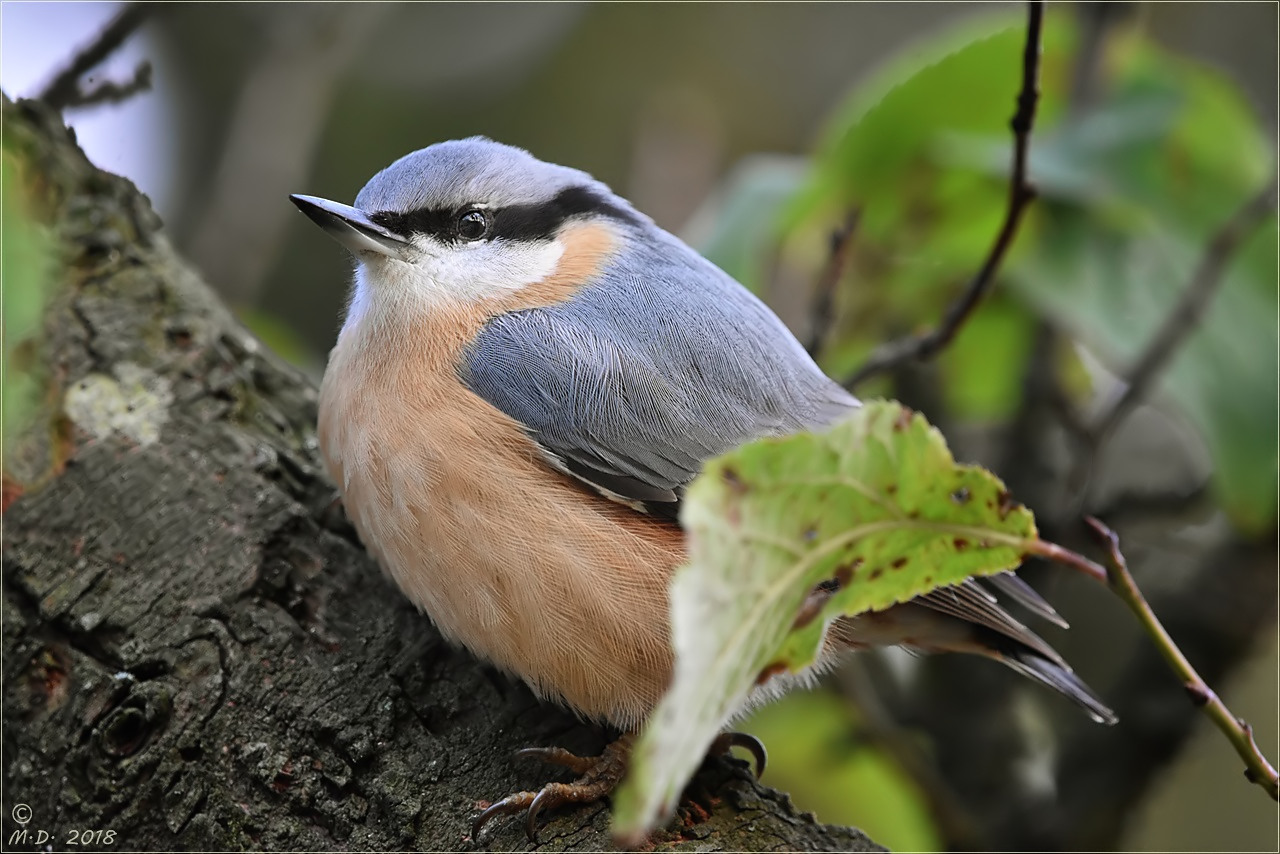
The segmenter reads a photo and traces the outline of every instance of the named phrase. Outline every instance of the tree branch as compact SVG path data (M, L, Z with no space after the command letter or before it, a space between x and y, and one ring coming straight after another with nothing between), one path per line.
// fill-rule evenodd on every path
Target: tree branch
M948 309L938 327L927 333L893 341L879 348L844 384L850 390L869 378L886 372L904 363L933 357L948 345L994 284L995 275L1014 240L1024 211L1036 194L1027 177L1027 162L1030 138L1039 97L1039 79L1044 3L1040 0L1029 0L1027 31L1022 60L1022 85L1017 98L1017 106L1010 124L1014 137L1014 148L1008 205L1002 226L983 264L961 295Z
M108 99L104 91L106 84L93 91L104 92L92 101L80 89L80 78L111 55L147 18L154 10L151 4L132 2L107 24L94 40L79 51L62 71L58 73L37 97L54 109L60 110ZM116 88L126 97L150 84L149 64L146 71L139 67L132 82ZM145 84L133 88L140 80L146 80Z

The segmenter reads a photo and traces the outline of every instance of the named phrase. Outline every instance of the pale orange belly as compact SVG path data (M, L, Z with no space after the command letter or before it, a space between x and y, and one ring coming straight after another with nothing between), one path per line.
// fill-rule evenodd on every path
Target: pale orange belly
M680 530L594 495L543 463L534 445L503 414L470 400L467 418L458 417L440 395L378 395L365 384L358 397L337 392L327 373L321 399L319 440L330 472L342 490L345 506L363 542L403 592L430 616L445 636L525 681L540 695L560 700L580 713L630 729L644 719L666 687L671 671L667 583L684 556Z

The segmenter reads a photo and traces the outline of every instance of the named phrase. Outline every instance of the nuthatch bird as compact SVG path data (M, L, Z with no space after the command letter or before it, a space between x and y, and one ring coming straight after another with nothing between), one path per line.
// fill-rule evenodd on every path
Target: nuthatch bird
M686 555L677 515L685 488L708 459L754 438L828 426L860 403L823 373L778 318L740 284L583 171L540 161L525 151L478 137L432 145L400 159L371 179L350 206L308 196L291 196L296 206L356 257L353 294L320 389L318 436L324 457L362 541L404 593L430 616L444 636L526 682L537 694L631 734L654 708L672 676L667 583ZM1112 713L1046 643L1001 608L989 590L970 580L879 612L842 619L832 626L827 649L901 644L920 651L964 651L992 657L1068 696L1100 721L1115 721ZM579 772L578 783L511 795L479 816L474 832L491 816L527 809L529 829L541 807L601 798L617 784L627 736L596 761L551 748L530 753ZM1042 616L1060 622L1052 608L1012 573L994 576L994 589Z

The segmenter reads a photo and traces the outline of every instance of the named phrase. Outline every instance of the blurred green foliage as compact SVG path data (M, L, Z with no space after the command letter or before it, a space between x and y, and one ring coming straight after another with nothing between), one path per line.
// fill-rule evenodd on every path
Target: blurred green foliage
M785 791L803 794L803 808L813 811L822 822L859 826L877 843L896 851L937 851L942 843L918 786L873 742L855 740L860 721L850 703L831 691L794 692L785 702L764 706L752 715L745 727L769 746L769 764L763 782Z
M3 393L0 423L7 471L14 442L33 416L43 387L39 364L35 350L42 326L42 315L54 271L56 242L32 214L27 183L20 153L7 146L0 153L2 200L0 244L0 286L3 290Z
M941 434L919 415L895 402L871 401L825 431L757 440L713 459L689 485L680 520L688 533L689 561L672 578L672 639L678 661L672 685L650 718L632 754L627 781L615 798L615 829L624 838L638 838L671 811L713 739L754 688L786 671L796 673L816 661L829 623L841 616L882 609L944 585L1018 566L1037 532L1029 510L1009 501L1003 483L981 467L956 464ZM814 601L812 591L827 579L837 583L829 594Z

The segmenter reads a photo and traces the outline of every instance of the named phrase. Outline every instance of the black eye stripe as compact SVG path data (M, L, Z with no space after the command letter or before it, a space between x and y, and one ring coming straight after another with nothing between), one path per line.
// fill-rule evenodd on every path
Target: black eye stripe
M384 211L372 213L369 218L376 223L399 235L407 236L411 234L428 234L444 238L450 234L457 212L426 209L402 213Z
M632 212L614 205L588 187L572 187L561 191L551 202L484 210L490 220L488 238L527 242L551 239L565 222L575 217L590 214L602 215L622 222L635 224L639 221ZM423 209L402 213L385 211L373 213L370 218L378 224L400 235L427 234L443 242L458 242L458 218L474 208L469 205L458 209Z

